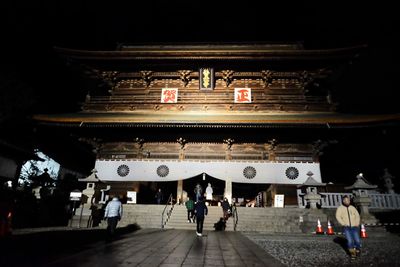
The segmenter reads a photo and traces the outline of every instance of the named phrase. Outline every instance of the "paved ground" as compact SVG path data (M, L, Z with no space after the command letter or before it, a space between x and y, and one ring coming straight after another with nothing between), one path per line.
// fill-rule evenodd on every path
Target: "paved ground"
M94 247L104 245L105 233L105 229L96 229L61 227L52 227L48 228L35 228L14 230L12 236L0 238L0 267L6 267L43 266L52 261L90 249ZM118 238L122 238L138 229L135 225L129 225L131 226L116 229L119 233Z
M363 239L363 248L362 257L351 262L343 247L345 240L340 236L322 236L299 234L272 234L206 231L204 237L197 237L193 231L185 230L150 230L120 229L120 235L118 239L111 243L104 242L104 229L76 231L66 228L64 229L49 229L45 232L19 231L6 242L1 242L0 267L51 266L69 267L78 266L223 266L373 266L400 266L400 238L395 235L388 235Z
M72 257L53 262L50 266L283 266L281 263L272 257L250 240L239 233L229 232L209 232L201 237L197 237L194 231L186 230L178 230L152 231L147 230L145 231L139 231L135 234L125 239L101 246Z
M396 266L400 266L400 236L389 234L378 236L371 236L366 239L362 239L362 253L361 257L355 260L350 260L348 255L345 249L346 245L346 241L343 236L339 235L335 236L303 235L266 234L245 233L246 236L265 249L270 254L284 264L288 266L322 266L326 267L333 266L385 266L389 267Z

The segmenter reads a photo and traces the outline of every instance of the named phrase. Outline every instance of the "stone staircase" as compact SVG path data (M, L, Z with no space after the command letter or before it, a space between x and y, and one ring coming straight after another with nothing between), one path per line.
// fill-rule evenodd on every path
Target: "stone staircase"
M340 232L341 228L334 218L334 210L317 210L303 209L295 207L276 208L270 207L261 208L241 207L237 207L238 221L235 231L274 233L310 233L315 232L317 221L319 218L325 232L327 221L329 218L335 232ZM124 215L117 226L122 227L132 224L136 224L142 228L150 228L161 229L161 215L166 205L150 205L128 204L123 206ZM187 222L187 211L185 205L175 205L172 210L171 215L168 219L164 217L166 221L165 229L181 229L196 230L196 224ZM210 231L214 229L214 225L222 215L222 208L217 206L208 206L209 211L204 222L204 230ZM86 228L89 216L88 211L84 210L80 225L81 228ZM226 231L234 231L234 222L235 218L231 217L227 222ZM76 214L73 219L72 227L78 227L80 210L78 208ZM106 227L106 222L102 221L99 227ZM167 209L171 209L170 205Z
M123 215L121 220L117 226L125 226L131 224L136 224L142 228L161 228L161 215L166 205L153 205L127 204L123 206Z
M75 212L75 214L72 219L72 223L71 220L70 220L68 225L72 227L79 228L87 228L91 213L91 210L89 209L90 208L85 206L82 208L83 207L78 207Z
M305 209L293 208L275 208L271 207L261 208L237 207L238 221L236 229L238 231L243 231L250 232L254 231L258 232L275 233L301 233L304 231L301 227L303 223L300 222L300 216L304 216Z
M187 220L187 208L183 205L175 205L170 218L167 222L165 226L166 229L179 229L196 230L196 223L189 223ZM223 215L222 208L217 206L208 206L208 214L205 218L204 222L203 229L209 231L214 230L214 225ZM230 218L227 222L225 231L234 231L233 218Z

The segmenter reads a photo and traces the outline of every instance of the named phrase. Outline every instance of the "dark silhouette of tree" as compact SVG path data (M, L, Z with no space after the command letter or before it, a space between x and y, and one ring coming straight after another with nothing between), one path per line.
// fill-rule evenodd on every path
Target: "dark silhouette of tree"
M55 180L51 178L47 168L45 168L43 173L37 176L35 176L31 177L31 181L32 181L34 185L42 186L43 187L54 186L55 182Z
M41 153L37 149L36 154L43 159L39 161L35 160L31 160L22 166L19 179L23 186L29 188L37 186L42 186L46 187L55 185L55 178L57 177L57 173L55 172L54 167L48 165L45 169L41 170L40 165L43 162L50 161L51 158Z

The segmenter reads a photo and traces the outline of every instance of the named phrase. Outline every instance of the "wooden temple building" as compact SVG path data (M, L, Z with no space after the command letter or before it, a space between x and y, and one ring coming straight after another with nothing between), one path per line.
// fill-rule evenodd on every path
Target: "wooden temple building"
M209 182L213 187L215 197L242 198L254 198L259 191L277 192L284 191L287 196L286 204L296 204L296 185L303 184L311 175L316 182L326 182L321 174L319 158L322 149L338 136L345 136L348 132L398 122L399 115L357 115L338 113L332 87L341 71L363 51L364 46L323 50L306 50L299 42L286 44L218 45L121 45L114 51L88 51L56 48L56 52L75 70L84 77L85 83L81 85L88 92L81 104L81 110L68 114L43 114L33 116L40 126L53 131L57 130L71 134L83 142L92 146L96 155L95 169L100 180L111 186L111 193L126 195L127 191L138 191L138 203L151 203L157 188L162 188L166 197L171 193L178 202L193 194L193 187L199 182L204 190Z

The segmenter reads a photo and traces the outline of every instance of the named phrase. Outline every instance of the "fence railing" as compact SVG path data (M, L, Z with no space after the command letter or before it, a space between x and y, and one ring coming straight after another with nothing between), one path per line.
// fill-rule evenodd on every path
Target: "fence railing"
M169 219L173 210L174 206L173 200L173 196L171 193L170 195L165 206L161 215L161 228L164 228L165 225Z
M369 197L370 195L372 201L370 206L371 208L380 209L400 209L400 195L398 194L369 194Z
M235 205L232 205L231 207L232 211L232 215L234 220L233 223L234 221L234 231L236 231L236 229L238 222L238 214L237 209Z
M369 207L375 209L400 209L400 194L380 194L372 193L367 195L369 195L371 199L371 203ZM323 208L336 208L340 206L342 202L343 196L348 196L352 197L352 193L325 193L321 192L321 199L319 205ZM300 189L297 190L298 208L305 208L307 204L304 198L305 193L302 193Z

